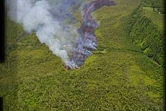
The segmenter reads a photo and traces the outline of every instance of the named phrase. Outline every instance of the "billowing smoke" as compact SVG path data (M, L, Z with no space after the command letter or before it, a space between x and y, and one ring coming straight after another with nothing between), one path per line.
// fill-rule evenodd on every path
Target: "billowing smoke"
M29 33L33 32L35 31L38 38L41 43L45 43L53 53L54 54L62 58L63 62L66 63L69 59L68 53L67 52L72 50L72 45L74 44L75 40L78 36L77 31L77 29L69 24L64 24L65 19L69 19L71 21L74 19L72 15L72 5L74 5L78 7L78 9L82 1L78 0L29 0L7 0L8 14L11 19L16 22L22 25L25 31Z
M99 8L104 5L110 5L114 4L114 2L110 2L106 0L98 0L94 2L92 2L86 5L82 5L84 0L6 0L7 7L8 11L8 15L11 19L17 23L21 24L26 32L29 33L36 32L36 34L38 38L41 43L45 43L53 53L54 54L61 58L65 65L71 69L76 67L80 67L88 56L92 54L91 51L96 49L97 43L94 32L93 31L97 24L92 18L90 14L93 11L98 8ZM80 14L82 8L83 12L82 16L83 22L83 23L79 29L78 29L72 25L75 19L73 15L73 11L76 10L80 10ZM69 54L72 53L71 55Z

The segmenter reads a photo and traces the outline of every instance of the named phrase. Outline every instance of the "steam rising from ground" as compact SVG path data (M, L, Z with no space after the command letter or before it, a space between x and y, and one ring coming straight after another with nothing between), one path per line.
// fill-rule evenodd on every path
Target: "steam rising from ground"
M64 63L66 68L69 69L80 68L78 67L82 66L87 57L91 55L92 54L91 50L96 50L97 45L97 41L94 32L94 27L95 29L98 25L92 18L91 13L97 9L103 6L110 6L115 5L114 1L104 0L98 0L87 3L89 4L84 5L83 0L7 0L8 16L14 21L22 25L25 31L29 33L34 32L36 32L36 34L38 38L41 43L45 43L53 53L54 54L62 58L62 60ZM80 10L80 15L81 13L82 12L82 20L83 22L80 28L78 30L77 28L72 26L72 22L76 19L72 16L74 10ZM81 11L79 7L83 6Z
M64 23L64 22L67 18L71 23L74 19L72 15L72 11L73 11L72 7L73 5L77 7L77 11L79 8L82 0L7 0L8 15L11 19L12 20L22 25L25 31L29 33L34 32L36 32L36 34L38 38L41 43L45 43L53 53L61 58L65 64L69 59L69 57L68 52L72 51L72 48L75 41L78 36L76 27L74 27L69 24Z

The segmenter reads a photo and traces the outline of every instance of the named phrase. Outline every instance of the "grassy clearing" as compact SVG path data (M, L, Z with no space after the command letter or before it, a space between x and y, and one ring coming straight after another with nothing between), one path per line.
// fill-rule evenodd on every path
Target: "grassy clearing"
M148 7L143 7L143 12L145 16L151 19L153 23L157 25L160 29L163 29L164 27L164 22L163 24L164 20L164 14L160 14L159 12L156 12L152 9L154 8Z
M153 111L163 110L163 74L162 67L154 62L141 52L139 48L133 44L126 36L126 32L125 30L129 15L139 4L141 0L116 0L117 5L113 7L104 7L94 12L93 15L96 20L100 22L100 26L95 31L98 41L98 48L93 55L88 58L83 66L79 70L65 71L60 58L59 58L52 54L44 44L40 44L34 33L24 36L16 44L15 39L20 36L17 32L14 36L7 36L7 42L11 40L6 47L16 46L7 51L7 60L5 64L0 64L0 95L4 97L5 102L4 111L53 111L135 111L146 111L144 110ZM6 30L9 33L16 31L14 27L18 27L18 31L23 34L22 28L7 19L7 23L10 23Z

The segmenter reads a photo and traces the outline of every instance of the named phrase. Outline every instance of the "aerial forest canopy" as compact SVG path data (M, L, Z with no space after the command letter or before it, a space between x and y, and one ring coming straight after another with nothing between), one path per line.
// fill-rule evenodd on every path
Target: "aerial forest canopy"
M165 14L165 9L164 11L165 7L165 0L144 0L144 6L148 7L152 7L155 11L162 12L160 13Z
M127 38L128 36L131 40L132 38L133 43L140 47L144 54L145 54L152 59L163 66L164 62L164 37L165 33L163 21L164 21L164 14L163 16L164 11L160 10L164 7L163 1L161 0L158 1L154 0L144 0L132 13L130 18L128 27L127 29L128 33Z
M113 6L103 6L95 10L95 7L101 6L100 2L95 2L95 0L6 0L16 3L15 1L19 1L24 4L21 8L28 13L22 13L23 19L25 14L29 13L29 9L35 9L40 12L41 8L45 13L45 17L37 16L38 14L42 15L43 13L37 13L33 11L34 16L28 16L26 18L21 24L15 22L9 17L8 8L6 8L5 25L5 34L6 36L5 51L6 56L5 63L0 64L0 97L3 97L4 103L4 111L164 111L164 70L164 43L165 39L164 20L165 12L162 11L165 6L164 0L112 0L117 4ZM95 50L91 50L92 54L86 58L80 69L66 70L61 58L50 50L44 43L42 44L36 34L36 30L38 30L46 33L41 33L41 35L47 43L52 41L47 41L51 31L51 35L55 33L57 37L53 37L51 40L55 38L63 41L63 37L65 41L57 47L49 47L53 49L57 48L61 51L62 49L69 50L69 57L72 57L71 48L71 44L75 43L76 38L85 30L86 34L92 36L94 33L96 38L91 40L97 40L97 46L93 44ZM27 29L30 29L29 25L35 26L38 20L36 19L43 20L45 24L37 25L36 29L27 34L22 25L25 21L28 25ZM81 29L80 34L73 34L73 32L68 28ZM93 21L87 24L83 23L83 19L86 21L89 17ZM42 26L50 26L59 30L48 30L48 27L44 28ZM30 3L39 2L31 7L27 4L29 1L33 1ZM84 8L89 10L82 12L83 6L90 6L91 8ZM52 24L54 20L59 21L56 25ZM61 42L57 41L50 45L56 45ZM98 25L92 29L89 25L90 23L94 26ZM99 1L112 1L110 0L96 0ZM29 21L26 20L30 17L33 19ZM86 17L82 17L82 15L88 16ZM55 14L50 16L50 13ZM17 14L11 14L14 16ZM73 27L67 27L72 25Z

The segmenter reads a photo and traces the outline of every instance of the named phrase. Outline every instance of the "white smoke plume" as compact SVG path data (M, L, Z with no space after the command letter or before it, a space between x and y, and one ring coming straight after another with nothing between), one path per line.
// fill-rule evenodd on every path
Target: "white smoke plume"
M73 46L76 39L79 35L77 33L77 29L69 24L67 26L63 21L68 17L71 21L75 19L73 18L72 17L72 13L69 12L72 11L71 6L74 5L80 7L81 1L83 0L6 0L6 4L8 12L8 16L9 16L11 20L22 25L25 31L29 33L36 32L36 34L40 42L46 44L52 52L52 53L61 58L65 64L68 60L69 62L69 57L68 52L72 51L72 46Z

